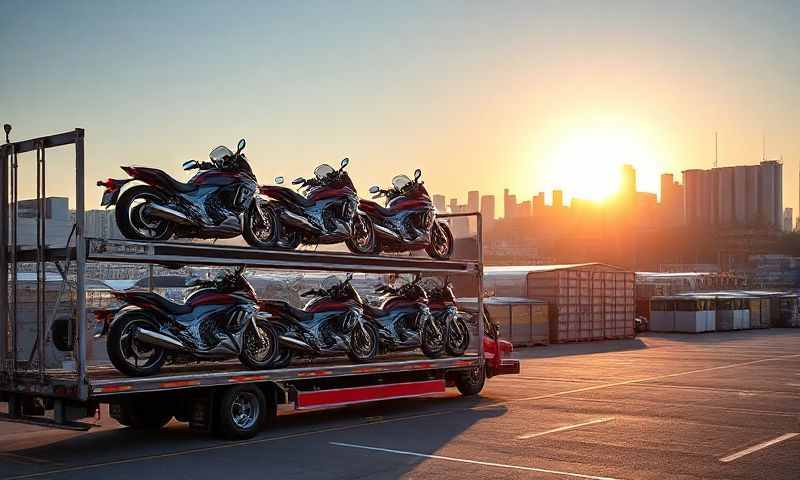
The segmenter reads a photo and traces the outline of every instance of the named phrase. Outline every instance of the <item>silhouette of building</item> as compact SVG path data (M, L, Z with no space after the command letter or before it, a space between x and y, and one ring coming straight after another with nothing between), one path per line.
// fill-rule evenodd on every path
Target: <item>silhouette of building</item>
M791 232L793 229L793 210L790 206L784 209L783 218L783 230L786 232Z
M484 225L490 225L495 219L495 199L494 195L485 195L481 197L481 201L480 210L482 217Z
M517 203L516 202L516 195L509 194L509 189L504 189L504 218L509 219L515 217Z
M677 226L683 224L684 220L684 212L683 205L684 199L683 186L674 180L674 177L672 173L661 174L660 190L661 194L660 202L661 216L661 220L664 226L671 227Z
M44 211L41 217L44 224L45 244L48 245L64 247L68 238L74 223L68 207L68 199L63 197L47 197L44 201ZM38 238L37 228L38 202L34 199L27 199L17 201L17 241L19 246L35 246Z
M714 168L709 170L692 169L683 171L685 223L691 226L739 227L769 227L775 229L783 229L782 186L782 165L776 161L763 161L758 165Z
M438 212L445 213L447 212L446 203L446 196L438 194L434 194L432 200L434 206Z
M468 191L467 196L467 208L472 212L479 212L479 204L480 196L479 191L472 190L474 191Z
M562 208L564 207L563 198L563 192L560 190L553 190L552 193L552 206L555 208Z

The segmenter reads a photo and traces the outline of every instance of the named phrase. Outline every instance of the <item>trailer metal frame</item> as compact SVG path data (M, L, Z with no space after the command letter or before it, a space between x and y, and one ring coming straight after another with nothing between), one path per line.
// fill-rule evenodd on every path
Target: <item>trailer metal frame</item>
M0 291L8 291L11 272L11 296L0 295L0 401L8 401L9 412L0 416L2 420L43 424L62 428L81 429L89 427L73 421L93 412L98 403L110 403L118 409L131 399L178 391L176 395L193 395L194 391L209 392L240 384L257 384L264 388L275 388L284 401L294 401L296 408L318 408L325 398L337 398L348 405L356 395L363 394L363 401L419 395L437 391L452 383L453 377L480 369L491 374L518 373L519 363L512 360L500 361L499 353L491 366L486 364L483 321L477 321L478 351L459 357L433 359L423 358L384 358L374 363L360 365L334 361L267 371L243 370L240 364L198 365L143 378L126 377L113 370L87 366L86 262L136 263L152 265L178 266L193 265L220 266L240 266L283 271L318 271L376 273L464 274L476 277L478 310L482 311L483 276L482 223L480 213L440 214L442 218L473 216L477 219L477 259L436 260L425 257L380 255L359 256L334 252L268 251L244 247L172 242L150 242L86 238L84 230L84 130L76 129L70 132L7 144L0 147ZM55 263L65 284L71 284L70 272L57 262L74 262L75 319L74 369L45 369L45 348L47 324L44 305L44 280L47 263ZM75 144L75 209L74 240L63 247L47 245L44 225L46 149ZM37 325L38 367L35 371L17 361L17 331L16 304L17 263L34 261L37 266ZM37 153L37 241L34 248L23 248L17 244L17 182L18 154L32 151ZM51 408L55 418L45 418L40 415ZM332 395L310 394L328 389Z

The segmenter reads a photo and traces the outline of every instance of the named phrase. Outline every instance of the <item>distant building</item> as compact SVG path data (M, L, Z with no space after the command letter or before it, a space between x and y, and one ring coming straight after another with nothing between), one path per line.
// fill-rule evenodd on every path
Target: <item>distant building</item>
M791 232L793 229L793 209L789 207L784 209L783 218L783 230L786 232Z
M481 197L480 210L484 224L490 223L494 221L495 217L495 199L494 195L485 195Z
M64 247L74 224L70 214L68 199L63 197L47 197L44 201L44 211L42 216L45 232L45 245ZM37 220L38 204L35 198L17 201L17 241L19 246L35 246L37 242Z
M525 201L520 203L517 207L516 217L521 218L526 218L531 216L531 201Z
M108 239L122 239L123 237L117 226L114 210L106 210L89 210L85 212L85 222L84 226L85 236L90 237Z
M469 191L467 195L467 207L469 211L474 212L478 212L480 208L479 204L480 198L479 191Z
M776 229L783 229L782 186L782 165L776 161L763 161L758 165L714 168L709 170L692 169L683 171L685 224L697 226L742 227L770 227Z
M553 190L552 193L552 206L555 208L560 208L564 207L563 196L563 192L560 190Z
M516 201L516 195L509 194L509 189L504 189L504 218L507 219L514 218L516 213L517 202Z
M671 227L682 225L684 221L684 195L683 186L676 182L672 174L662 174L660 185L661 196L660 201L661 221L664 226Z
M447 209L446 204L446 196L438 194L434 194L432 199L434 206L438 212L446 213Z
M636 191L636 173L634 167L628 163L621 166L621 172L620 193L625 197L634 198Z

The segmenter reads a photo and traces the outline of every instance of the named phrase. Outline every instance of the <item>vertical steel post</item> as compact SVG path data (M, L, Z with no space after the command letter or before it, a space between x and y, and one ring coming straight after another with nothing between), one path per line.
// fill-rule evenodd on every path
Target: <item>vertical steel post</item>
M8 231L9 223L8 198L8 189L9 181L8 177L9 167L8 159L9 155L9 145L1 145L0 150L0 260L0 370L5 371L6 365L8 346L8 253Z
M41 287L41 298L40 309L41 307L40 325L39 360L39 370L42 377L46 374L46 362L47 318L47 271L46 267L47 255L46 220L47 220L46 177L46 147L43 139L40 145L41 150L40 159L41 181L41 197L39 201L39 206L40 228L38 249L40 253Z
M16 372L17 366L18 346L17 303L18 299L17 292L17 270L18 232L17 234L18 218L18 157L13 144L11 150L11 207L10 211L11 219L11 226L10 230L11 238L11 251L10 255L11 271L11 305L8 310L11 333L11 366L12 374Z
M75 129L75 147L76 157L75 161L76 183L76 232L75 236L76 246L76 306L78 318L77 334L78 338L78 366L80 398L85 401L88 397L88 390L86 386L86 366L87 346L86 342L87 326L85 303L85 278L86 246L84 232L85 209L84 202L84 129Z
M477 286L478 290L477 294L479 334L479 355L482 361L481 364L485 366L484 351L484 339L483 304L483 260L482 235L483 231L482 224L482 216L480 212L476 212L477 220L477 245L478 249L477 276ZM499 353L499 345L496 354Z

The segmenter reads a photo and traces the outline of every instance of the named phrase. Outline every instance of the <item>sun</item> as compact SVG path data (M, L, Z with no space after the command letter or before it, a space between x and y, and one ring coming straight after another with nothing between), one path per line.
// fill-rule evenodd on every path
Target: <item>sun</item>
M620 183L620 171L623 164L641 165L650 156L646 142L640 134L632 129L615 126L594 126L568 130L557 142L547 158L551 172L553 185L564 190L567 196L600 202L608 198L618 191Z

